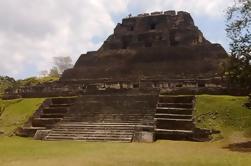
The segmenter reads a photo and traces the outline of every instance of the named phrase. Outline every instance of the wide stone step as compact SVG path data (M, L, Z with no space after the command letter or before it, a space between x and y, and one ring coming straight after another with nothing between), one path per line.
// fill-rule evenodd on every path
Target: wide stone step
M159 103L158 102L157 107L163 107L178 108L191 108L189 109L193 108L193 103Z
M77 122L73 123L60 123L59 126L134 126L139 124L137 123L92 123L80 122Z
M173 130L171 129L178 130L193 130L195 126L192 120L186 119L173 119L159 118L157 119L156 120L156 128L159 129L169 129Z
M150 119L155 115L147 116L142 116L144 115L140 116L126 116L128 115L123 116L123 115L116 116L112 115L114 116L110 115L92 115L94 116L88 115L83 115L79 116L73 115L68 115L68 114L64 116L67 118L107 118L112 119L110 118L117 119L126 119L130 118L135 119L142 119L142 118L146 119Z
M51 100L52 104L71 104L75 102L76 101L76 97L71 97L73 98L52 98Z
M162 139L179 140L192 140L194 134L193 130L176 130L160 129L155 129L156 133L156 139Z
M64 114L68 112L68 108L62 107L54 107L56 108L50 107L46 107L48 108L43 108L43 113L47 114L60 113L64 113Z
M88 130L86 129L100 130L98 129L103 130L109 130L107 129L112 130L132 130L134 129L136 125L134 126L57 126L54 128L55 130L58 129L71 129L78 130L85 129Z
M34 118L32 121L32 126L35 127L46 127L51 126L57 123L63 119L61 118Z
M133 133L134 131L134 129L104 129L100 128L96 129L90 128L84 128L80 129L68 129L70 130L62 129L54 129L50 132L55 133Z
M94 123L102 122L103 123L107 123L111 122L122 123L139 124L146 124L153 123L154 121L154 119L150 120L152 121L134 121L118 120L64 120L61 122L66 123L75 122L73 123L77 122L81 122Z
M70 112L66 114L69 116L76 116L74 117L81 116L105 116L114 117L112 116L117 117L122 117L126 116L131 117L140 117L144 116L145 117L149 117L153 116L154 112L151 112L151 114L128 114L130 113L126 114L112 113L101 113L103 112L95 113L89 113L85 112L81 113L74 113Z
M130 142L132 141L132 137L124 138L107 137L83 137L67 136L47 136L46 135L45 140L49 140L47 141L52 140L50 141L57 140L75 140L90 141L107 141L122 142Z
M64 121L69 121L84 122L91 122L89 121L96 123L98 122L103 123L113 123L111 122L118 123L133 123L131 122L138 123L144 121L152 121L154 117L150 118L142 119L132 119L128 118L124 119L118 118L114 119L116 118L100 118L96 117L92 118L74 118L64 117Z
M55 107L53 108L58 107L69 107L73 105L72 103L70 104L65 103L63 104L50 104L49 108L50 107Z
M189 118L191 119L181 119L167 118L154 118L155 122L156 120L159 121L174 121L187 122L193 122L193 119Z
M193 130L177 130L163 129L156 129L154 130L158 133L173 133L171 134L180 133L185 133L192 134L193 132Z
M169 114L179 114L188 115L192 115L194 110L193 109L181 108L177 108L161 107L157 107L156 109L156 113L159 114L164 114L162 113Z
M35 134L37 130L44 130L47 128L43 127L21 127L21 131L20 129L19 132L17 134L18 136L27 137L33 137Z
M98 130L89 129L73 130L75 129L69 130L60 130L54 129L49 133L52 134L62 133L81 134L113 134L111 133L117 134L115 133L122 134L131 134L135 131L130 129L126 130L100 130L102 129Z
M64 123L65 121L78 122L91 122L98 123L96 122L109 123L113 122L118 123L138 123L142 122L146 121L144 122L149 122L153 121L154 116L150 119L129 119L131 118L125 119L121 119L105 118L72 118L64 117Z
M84 116L95 116L99 115L116 116L152 116L154 114L153 110L152 110L148 112L124 112L124 110L122 110L114 112L110 112L106 111L107 112L97 111L92 111L88 110L82 111L76 111L72 110L68 112L67 115Z
M40 118L63 118L64 116L64 114L60 113L53 113L49 114L42 114L41 113Z
M122 133L49 133L48 137L49 136L68 136L83 137L109 137L107 136L112 137L117 137L122 138L127 137L125 138L132 137L133 135L133 133L126 133L128 134Z
M86 120L84 119L89 120L87 119L93 120L98 119L96 120L101 119L113 120L111 119L118 120L142 120L147 119L151 119L155 116L147 117L112 117L106 116L108 117L102 116L96 116L88 117L90 116L86 117L83 116L83 117L64 116L65 118L63 119L81 119Z
M162 103L192 103L194 101L195 97L193 96L174 96L164 95L160 95L159 98L159 102Z
M192 119L193 116L192 115L178 114L155 114L155 118L161 118L176 119Z
M76 124L71 124L71 122L64 122L62 123L57 124L58 127L91 127L95 126L98 127L102 126L107 127L133 127L140 124L141 123L133 123L117 124L110 124L110 125L107 123L90 123L76 122L72 122Z
M78 127L80 128L85 127L89 127L89 128L93 127L94 129L94 127L98 128L96 127L111 128L111 127L118 128L132 128L140 124L136 124L120 125L101 125L103 124L97 125L92 125L76 124L72 125L68 124L67 125L60 123L58 123L56 127L59 128L65 127L66 128L74 128L74 127L78 128Z
M90 131L94 131L107 130L111 130L116 131L116 130L120 131L118 130L123 131L132 131L136 128L134 127L115 127L99 126L88 126L90 127L86 126L88 127L84 126L86 127L81 126L78 126L74 127L58 127L54 128L55 132L56 130L59 131L61 129L67 131L67 128L69 132L70 130L75 131L85 131L83 130L88 131L88 130Z

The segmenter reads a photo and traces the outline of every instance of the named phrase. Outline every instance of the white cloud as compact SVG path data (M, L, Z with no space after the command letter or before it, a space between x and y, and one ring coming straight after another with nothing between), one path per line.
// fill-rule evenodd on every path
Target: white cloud
M231 0L142 0L56 0L0 0L0 75L8 75L16 77L24 76L29 76L29 74L37 74L38 71L50 68L52 65L52 57L70 55L75 61L80 54L89 51L95 50L100 46L103 41L93 41L97 38L103 39L112 33L116 23L111 19L116 15L124 15L133 11L138 13L147 12L151 12L157 10L167 10L171 9L188 11L196 15L202 15L209 18L214 18L221 17L224 9ZM27 75L22 73L30 69Z
M29 69L34 71L34 75L37 71L52 67L52 57L57 56L70 55L75 61L81 53L88 51L97 49L101 43L96 44L91 40L96 36L106 36L111 33L115 25L111 16L112 13L118 13L126 9L126 4L121 0L115 1L116 8L109 4L109 0L94 0L90 1L84 0L74 0L70 1L66 0L7 0L9 1L0 0L0 58L2 59L0 62L0 75L6 75L17 76L26 69L27 71L27 66L34 65L38 67Z

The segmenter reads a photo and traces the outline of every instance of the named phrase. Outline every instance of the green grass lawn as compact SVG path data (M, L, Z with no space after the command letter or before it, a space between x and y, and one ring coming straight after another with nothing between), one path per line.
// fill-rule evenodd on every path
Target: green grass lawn
M15 137L11 138L0 138L0 166L54 166L52 165L60 166L119 166L179 166L222 166L242 166L249 165L251 161L250 153L234 152L224 148L226 144L222 142L209 142L205 143L173 141L158 141L154 143L99 143L67 141L51 142L37 141L25 138L19 138Z
M242 106L247 101L247 97L217 96L202 95L197 97L196 112L195 114L198 126L204 128L221 130L222 139L217 141L198 143L200 142L170 141L158 141L154 143L114 143L110 142L102 143L89 142L67 141L50 142L42 141L36 141L28 138L12 137L8 137L4 136L0 137L0 166L49 166L53 165L60 166L126 166L185 166L222 166L245 166L251 164L250 152L231 151L230 149L226 148L229 144L251 140L250 132L251 120L251 111ZM2 116L1 126L8 131L22 123L28 116L32 114L32 109L37 108L44 99L26 99L19 101L20 100L9 101L6 103L0 100L0 105L6 105L7 109ZM14 122L19 120L19 124ZM11 119L15 117L15 121ZM11 128L7 127L11 124Z
M199 127L203 128L220 130L222 135L226 138L234 132L238 131L242 132L246 134L246 136L251 136L251 110L245 107L244 104L248 101L248 97L243 97L223 96L201 95L196 97L196 110L195 114L196 120L196 125Z
M34 111L38 109L38 108L44 100L45 99L18 99L16 100L0 100L0 115L2 111L2 115L0 117L0 131L2 131L6 134L4 135L11 135L14 129L15 129L18 127L23 125L33 113Z

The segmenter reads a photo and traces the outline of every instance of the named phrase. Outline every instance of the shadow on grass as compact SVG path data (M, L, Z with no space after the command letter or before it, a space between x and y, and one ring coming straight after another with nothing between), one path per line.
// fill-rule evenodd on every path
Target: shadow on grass
M247 141L249 142L238 143L230 144L226 147L223 148L225 149L229 149L230 151L243 152L251 152L251 141Z

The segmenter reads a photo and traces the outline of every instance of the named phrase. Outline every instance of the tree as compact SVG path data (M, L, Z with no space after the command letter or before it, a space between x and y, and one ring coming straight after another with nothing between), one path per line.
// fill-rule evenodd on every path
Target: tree
M235 1L234 5L228 8L227 13L227 27L226 29L227 35L230 40L230 49L231 61L229 70L228 74L230 83L231 86L247 88L251 88L251 33L250 35L251 27L251 1L249 0L237 0L239 1Z
M1 97L1 96L4 92L6 89L14 87L16 83L15 79L7 76L0 76L0 99Z
M61 74L62 74L64 70L74 67L73 66L71 57L67 56L63 57L55 57L53 58L54 64L55 66L53 67L56 67L60 75Z
M58 71L57 67L54 66L51 70L50 68L50 71L49 76L52 77L59 77L60 75Z
M46 70L42 70L41 72L40 70L40 75L41 77L45 77L48 76L48 71Z

